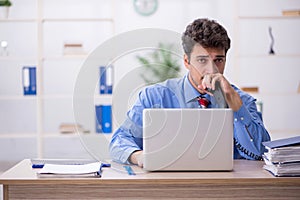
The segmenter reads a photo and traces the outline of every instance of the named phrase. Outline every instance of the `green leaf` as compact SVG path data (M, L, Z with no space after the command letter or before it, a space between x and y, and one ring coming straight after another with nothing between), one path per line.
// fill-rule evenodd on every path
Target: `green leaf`
M169 44L159 43L158 48L151 53L146 56L137 56L137 59L144 69L145 73L144 72L141 76L146 83L152 83L154 82L150 80L154 80L157 82L161 82L167 79L172 78L178 77L180 70L180 66L178 63L178 59L172 52L173 45Z
M10 6L13 4L8 0L1 0L3 1L0 0L0 6Z

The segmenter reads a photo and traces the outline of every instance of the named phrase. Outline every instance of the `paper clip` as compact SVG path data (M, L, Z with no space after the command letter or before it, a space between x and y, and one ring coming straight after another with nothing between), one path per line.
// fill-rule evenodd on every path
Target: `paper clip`
M102 168L105 167L111 167L111 164L107 163L101 163L99 170L97 173L98 177L101 177L102 175Z
M43 168L44 166L44 164L32 164L32 168Z

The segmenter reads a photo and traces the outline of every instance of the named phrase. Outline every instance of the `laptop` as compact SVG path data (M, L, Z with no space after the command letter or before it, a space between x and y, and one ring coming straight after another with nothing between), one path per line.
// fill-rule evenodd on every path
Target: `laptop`
M143 114L143 140L144 162L144 169L148 171L229 171L233 169L233 111L230 109L144 109Z

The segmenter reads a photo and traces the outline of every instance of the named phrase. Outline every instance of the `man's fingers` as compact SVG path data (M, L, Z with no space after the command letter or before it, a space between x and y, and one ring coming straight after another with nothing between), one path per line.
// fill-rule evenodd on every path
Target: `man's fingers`
M144 156L143 151L140 151L136 158L137 159L137 163L139 167L143 168L143 166Z
M202 83L203 89L212 88L211 83L211 79L212 79L211 75L205 75L203 78Z

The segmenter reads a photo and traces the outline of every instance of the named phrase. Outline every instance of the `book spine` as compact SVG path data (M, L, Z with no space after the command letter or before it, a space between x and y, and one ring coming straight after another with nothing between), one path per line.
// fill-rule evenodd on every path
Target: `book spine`
M36 95L36 67L30 67L24 66L22 70L23 86L23 94L26 95Z
M113 82L113 66L108 66L106 69L106 93L108 94L112 94Z
M107 89L106 86L106 67L104 66L100 66L99 69L100 73L99 88L99 93L101 94L105 94Z
M95 129L96 129L96 133L100 133L104 132L102 130L102 105L97 105L95 106L95 110L96 118L95 116L96 120L96 124Z
M100 75L99 85L100 89L99 93L102 94L112 94L113 86L113 66L112 65L105 67L106 66L101 66L99 67Z
M298 10L283 10L282 13L283 16L300 16L300 10L296 9Z
M112 131L112 106L110 105L102 105L102 129L103 133L111 133Z

